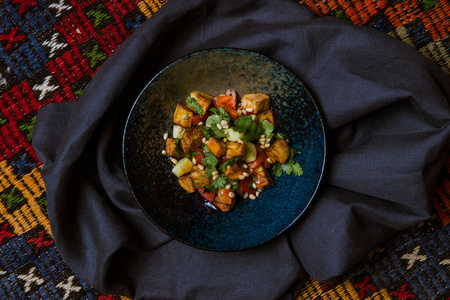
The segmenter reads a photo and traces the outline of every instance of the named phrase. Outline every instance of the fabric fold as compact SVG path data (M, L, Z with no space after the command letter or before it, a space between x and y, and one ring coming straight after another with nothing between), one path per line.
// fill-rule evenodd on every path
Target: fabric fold
M195 0L186 2L170 1L148 20L105 61L77 103L54 103L40 109L34 129L33 145L44 166L42 172L47 191L49 218L56 246L69 267L85 281L100 290L139 299L231 299L271 299L295 297L308 274L320 280L330 279L348 270L377 245L395 233L429 218L431 192L449 146L450 128L450 79L433 63L408 46L376 30L350 25L328 17L318 18L307 8L289 0L270 1L245 0L234 3L222 0ZM318 194L306 213L291 229L268 243L247 250L224 253L200 250L171 239L158 229L140 210L128 189L122 165L121 148L123 130L128 111L146 83L168 64L193 52L218 47L231 47L257 51L283 64L301 79L317 101L322 111L327 129L328 160L323 182Z

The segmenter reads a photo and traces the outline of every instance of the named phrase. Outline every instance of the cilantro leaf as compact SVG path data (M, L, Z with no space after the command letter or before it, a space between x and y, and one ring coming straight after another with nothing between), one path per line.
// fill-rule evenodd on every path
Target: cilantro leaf
M274 126L270 121L266 120L262 120L259 124L259 126L264 133L266 137L269 137L272 133L274 129Z
M276 139L284 138L285 136L285 135L277 131L274 136L275 140Z
M215 126L216 127L211 127L211 129L213 133L212 135L216 138L224 138L228 137L223 131L219 129Z
M198 114L202 116L204 114L204 110L203 109L197 101L192 97L188 97L186 101L186 105L190 107L195 110Z
M242 133L244 133L244 137L243 140L247 142L257 139L262 132L261 128L258 125L253 119L251 115L247 115L243 116L240 116L234 123L234 125L233 130Z
M194 158L195 156L200 154L200 152L195 151L193 152L188 153L187 152L186 157L192 160L193 156Z
M216 171L216 167L219 162L219 161L212 152L209 151L209 148L207 152L206 150L205 153L206 157L202 158L201 161L202 165L206 166L205 167L205 171L208 178L211 178L212 176L212 172ZM205 150L207 147L208 146L205 146Z
M240 159L240 157L234 157L236 158L229 159L224 162L220 167L220 170L223 172L225 172L227 166L234 164L234 163Z
M274 172L275 178L281 176L283 172L287 174L288 175L302 176L303 175L303 171L302 167L299 162L296 162L294 158L296 154L297 154L301 153L299 151L292 147L290 147L290 156L287 161L283 164L278 163L278 162L272 166L272 171Z
M228 178L223 174L221 174L218 179L214 180L211 181L211 185L217 188L218 189L225 188L228 183Z
M220 116L221 120L227 120L225 121L230 122L231 120L231 116L229 114L223 107L219 106L218 108L211 107L209 110L215 115L216 115Z
M177 138L174 139L175 143L175 148L177 157L180 157L181 155L181 147L180 143L181 139Z
M197 125L197 126L201 131L204 137L208 140L211 136L211 129L212 128L201 125Z
M299 176L303 175L303 170L301 165L297 162L296 163L292 165L292 170L295 176Z

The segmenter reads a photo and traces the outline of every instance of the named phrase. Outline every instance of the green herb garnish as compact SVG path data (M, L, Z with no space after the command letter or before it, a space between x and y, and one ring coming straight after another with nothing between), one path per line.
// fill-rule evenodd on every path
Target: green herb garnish
M208 178L211 178L212 176L212 172L216 171L216 167L219 162L219 161L215 156L209 149L205 144L204 150L206 157L202 158L201 161L202 165L205 166L205 171Z
M243 140L247 142L257 139L262 132L262 130L258 125L253 119L251 115L247 115L243 116L240 116L234 123L234 125L233 130L242 133L244 133L244 137Z
M236 158L229 159L225 161L225 162L221 164L220 169L223 172L225 172L227 166L231 165L238 161L241 158L239 157L234 157Z
M193 97L188 97L186 100L186 105L190 107L196 111L199 115L203 116L204 112L203 108L200 105Z
M296 162L294 158L296 154L300 154L300 152L294 148L290 146L290 156L287 161L283 164L277 163L272 166L272 171L273 171L276 178L282 175L283 172L287 174L287 175L291 175L292 174L296 176L300 176L303 175L303 170L301 165L297 162Z

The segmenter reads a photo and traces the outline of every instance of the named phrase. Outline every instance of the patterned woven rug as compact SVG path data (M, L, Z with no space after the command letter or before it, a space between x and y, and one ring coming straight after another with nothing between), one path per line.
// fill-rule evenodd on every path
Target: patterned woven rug
M103 61L141 24L155 13L167 1L159 0L1 0L0 5L0 299L126 299L116 295L103 295L82 281L65 265L54 245L47 216L45 188L40 174L41 166L31 145L31 134L37 110L48 103L77 100ZM349 272L333 282L323 284L310 278L297 299L450 299L450 154L435 189L433 217L418 226L401 232L378 247ZM354 0L305 0L298 4L307 6L320 16L329 15L357 25L372 27L404 42L435 62L450 75L450 4L443 0Z

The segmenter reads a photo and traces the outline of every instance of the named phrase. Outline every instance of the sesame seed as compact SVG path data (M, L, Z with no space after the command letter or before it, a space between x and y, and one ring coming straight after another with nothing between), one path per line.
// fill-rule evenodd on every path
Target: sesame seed
M197 164L197 161L195 157L193 159L192 157L192 162L193 164Z
M228 121L226 120L222 120L221 123L222 126L227 126L228 125Z
M238 179L239 178L241 180L245 179L245 176L243 175L239 175Z
M270 143L266 143L265 146L267 148L269 148L270 147Z
M262 138L266 138L266 136L267 135L264 134L260 135L261 140Z
M166 150L162 150L161 152L164 156L166 154Z
M203 125L203 122L201 121L197 124L201 126Z
M250 194L249 197L250 199L255 200L256 198L256 196L252 194Z
M184 114L182 117L183 119L187 120L191 117L187 114Z
M163 136L164 140L167 140L168 136L168 133L167 132L163 134L165 135Z
M222 125L220 124L218 124L216 125L219 130L223 129L222 128Z
M245 171L242 175L246 177L250 176L248 175L250 174L246 172Z
M213 176L218 175L218 171L216 170L217 171L213 171L212 174Z
M247 112L253 112L253 108L251 107L249 107L245 109Z
M239 116L242 115L242 110L240 109L239 108L237 112Z
M199 170L204 170L204 166L200 164L198 166Z
M229 164L226 168L227 170L231 169L231 166Z
M257 198L260 194L260 192L258 191L256 191L255 195Z
M227 131L226 129L222 131L226 134L228 134L228 130Z
M231 185L229 183L226 187L226 189L231 189Z
M204 136L202 139L202 143L206 144L204 143L206 143L206 138Z
M229 192L228 195L230 198L234 198L235 196L236 195L232 192Z
M260 145L260 148L263 150L266 148L265 145Z
M223 138L223 142L227 143L225 142L227 142L227 138Z
M219 175L214 175L212 179L215 180L217 180L219 177Z
M256 184L254 183L252 183L252 186L255 190L256 188Z
M247 164L243 164L243 168L248 168L248 165Z
M178 163L177 159L173 158L169 159L171 160L173 164L177 164Z
M267 161L268 163L272 164L273 163L271 158L269 157L268 156Z
M244 197L243 195L244 199L248 198L249 194L248 193L244 193Z
M260 139L259 138L259 142L262 144L265 144L266 143L266 139L264 138Z

